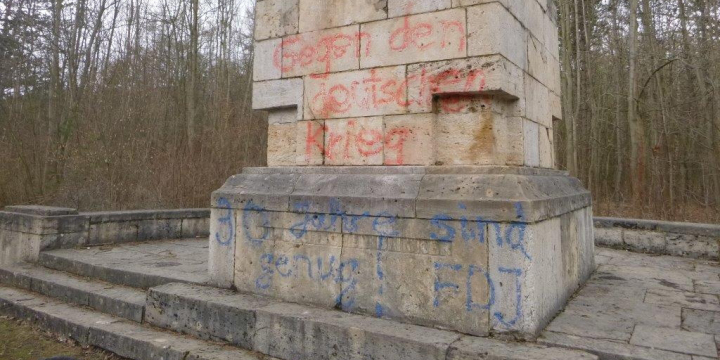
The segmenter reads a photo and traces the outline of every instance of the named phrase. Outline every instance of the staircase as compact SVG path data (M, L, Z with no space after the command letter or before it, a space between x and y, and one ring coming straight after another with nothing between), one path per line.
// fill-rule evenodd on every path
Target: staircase
M125 358L142 360L167 359L192 360L211 359L284 359L289 360L344 359L441 359L445 360L496 359L597 359L594 355L578 351L462 335L458 333L289 303L206 286L204 269L207 259L206 240L172 240L94 248L44 251L35 264L25 263L0 267L0 313L28 321L51 332L71 338L81 344L102 348Z

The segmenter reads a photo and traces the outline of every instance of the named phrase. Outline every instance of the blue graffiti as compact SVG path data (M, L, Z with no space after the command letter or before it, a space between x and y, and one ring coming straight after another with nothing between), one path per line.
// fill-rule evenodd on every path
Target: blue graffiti
M259 245L269 238L270 231L269 227L270 223L269 215L264 208L256 204L251 199L244 208L243 215L243 228L246 239L253 245ZM262 228L262 232L260 236L256 237L253 235L251 230L253 227L251 223L251 217L252 215L260 216L260 227Z
M324 214L313 213L314 208L309 201L297 201L292 206L293 212L301 215L299 220L290 226L289 231L295 239L300 240L310 232L336 232L341 225L343 232L354 233L360 229L361 220L372 219L372 233L366 233L377 237L374 278L377 286L378 296L375 302L375 316L384 317L393 310L382 302L391 285L384 267L384 261L389 243L404 236L398 228L398 217L389 213L350 215L345 212L337 199L332 199ZM333 256L315 257L299 254L287 255L267 253L261 255L259 263L260 273L255 282L256 288L265 291L271 288L275 277L286 279L306 277L321 283L328 282L340 285L340 291L335 299L336 306L346 310L352 309L355 305L354 293L358 286L355 274L359 274L360 262L356 259L341 261ZM518 202L515 206L516 221L506 225L476 217L463 216L453 217L447 214L437 214L429 221L432 229L428 235L430 239L441 242L453 242L460 237L466 244L486 244L489 235L494 234L498 248L504 248L514 251L528 260L532 260L526 245L526 218L522 204ZM467 265L438 262L434 264L435 273L433 305L437 308L443 306L443 299L464 295L464 307L467 312L492 311L501 297L496 296L496 279L492 278L489 270L475 265ZM270 213L250 200L244 208L242 223L245 237L252 245L260 245L271 236ZM495 269L497 273L514 276L513 296L516 304L505 309L514 308L513 317L500 311L491 312L493 318L500 324L509 328L515 326L522 316L522 270L500 267ZM218 206L229 212L219 219L219 224L234 229L230 206L226 199L218 199ZM487 282L487 301L481 301L473 298L473 287L477 287L480 282ZM228 240L216 234L216 241L230 243L235 234L231 232ZM464 204L459 204L459 210L468 210Z
M522 288L520 279L523 273L521 269L517 269L505 268L501 267L497 270L501 273L511 274L515 276L515 311L514 318L510 320L506 320L501 312L495 312L494 315L495 318L499 323L508 328L512 328L522 316Z
M440 292L445 289L451 289L456 294L460 292L460 287L458 284L450 282L441 282L437 275L434 283L434 292L435 294L433 303L436 308L440 306ZM436 275L439 270L448 269L452 271L457 272L462 271L462 265L458 264L453 264L435 263L434 266L436 273Z
M235 236L234 213L230 202L226 198L222 197L217 200L218 208L225 210L225 215L217 219L219 227L226 227L227 231L227 236L224 240L220 235L219 230L215 234L215 238L217 243L222 246L228 246L234 242Z

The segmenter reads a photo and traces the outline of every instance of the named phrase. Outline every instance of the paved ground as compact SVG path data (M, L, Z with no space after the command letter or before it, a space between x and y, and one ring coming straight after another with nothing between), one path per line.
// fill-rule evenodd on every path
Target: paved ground
M717 359L720 345L720 265L714 262L667 256L656 256L598 248L596 258L599 267L591 279L570 302L564 311L545 330L538 342L591 351L609 358L625 358L655 360L669 359L692 360ZM175 240L76 250L61 250L66 256L118 269L126 269L198 283L207 282L207 240Z
M108 268L120 270L128 270L175 279L181 281L202 284L207 283L208 279L207 271L208 267L208 239L185 239L183 240L171 240L98 247L83 249L55 250L52 254L59 254L65 257L95 264Z
M716 263L669 256L653 256L598 248L596 254L598 269L586 286L574 297L563 312L549 325L540 341L548 343L591 350L597 353L618 354L645 359L717 359L720 339L720 266Z

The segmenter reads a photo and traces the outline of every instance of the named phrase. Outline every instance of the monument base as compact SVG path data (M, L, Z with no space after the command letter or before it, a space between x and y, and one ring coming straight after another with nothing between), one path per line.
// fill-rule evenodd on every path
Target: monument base
M595 268L591 196L577 180L560 171L529 168L500 167L291 167L287 168L250 168L230 178L223 187L214 193L211 223L210 274L215 285L294 302L333 308L481 336L502 334L531 339L547 324Z

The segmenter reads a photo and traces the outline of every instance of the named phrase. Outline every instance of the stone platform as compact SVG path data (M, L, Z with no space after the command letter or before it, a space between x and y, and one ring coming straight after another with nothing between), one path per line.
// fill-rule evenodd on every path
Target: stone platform
M458 333L295 304L204 286L208 251L207 240L169 240L135 244L41 252L38 264L3 266L0 270L0 312L28 320L51 331L91 345L102 347L132 359L154 359L161 355L173 359L271 359L265 353L281 359L316 359L308 354L326 354L340 348L349 357L328 357L332 359L353 359L362 354L374 354L374 359L407 359L406 354L414 353L424 359L481 359L485 358L518 360L543 359L594 359L593 353L601 359L682 360L718 359L717 344L720 340L720 266L717 262L676 257L647 255L599 248L595 257L599 267L587 284L578 291L563 311L542 333L536 344L509 342L463 335ZM274 329L255 333L248 328ZM561 348L575 349L581 352L565 352ZM244 352L237 347L261 352ZM360 343L360 338L376 340ZM141 289L151 287L147 293Z

